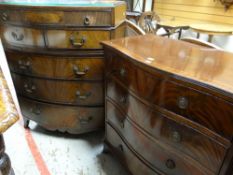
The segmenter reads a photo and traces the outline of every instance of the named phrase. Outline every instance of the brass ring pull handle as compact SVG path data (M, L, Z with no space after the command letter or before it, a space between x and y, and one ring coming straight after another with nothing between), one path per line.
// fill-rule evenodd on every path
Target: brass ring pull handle
M90 21L89 17L86 16L84 19L84 25L86 25L86 26L90 25Z
M22 34L18 35L17 33L13 32L11 32L11 34L14 39L14 40L18 41L22 41L24 39L24 35Z
M1 17L3 21L7 21L9 17L8 16L5 12L1 14L3 15Z
M89 70L89 67L86 67L81 71L79 67L75 65L73 67L73 73L74 71L75 75L79 76L83 76L86 75Z
M20 60L19 59L18 64L19 69L24 70L29 70L30 69L30 65L31 65L30 61L24 61Z
M88 92L84 94L80 94L82 93L80 91L76 91L76 95L78 99L85 100L89 97L91 96L91 92Z
M75 41L75 40L74 36L71 36L70 38L70 42L72 45L72 46L80 48L85 44L86 39L83 37L80 39L79 38L80 42Z
M31 94L36 90L36 86L34 85L30 85L26 83L24 85L24 89L27 93Z
M41 111L39 107L33 107L35 108L31 108L30 110L33 114L38 115L42 114L41 113Z
M174 142L178 143L181 142L182 138L180 133L176 131L175 131L171 133L171 138Z
M189 103L187 97L182 97L184 96L180 97L179 97L177 101L178 105L179 108L182 109L187 109Z
M169 169L174 169L176 166L175 162L173 160L169 159L166 161L166 167Z
M84 117L86 118L79 117L79 120L80 124L86 124L90 123L93 119L93 117L91 116L87 117L88 118Z

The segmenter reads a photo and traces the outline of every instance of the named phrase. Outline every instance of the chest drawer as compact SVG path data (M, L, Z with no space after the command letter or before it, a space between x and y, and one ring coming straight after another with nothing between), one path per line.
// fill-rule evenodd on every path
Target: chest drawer
M2 37L3 41L10 45L21 47L44 47L45 45L43 35L41 31L36 29L19 27L9 26L3 26L1 30L2 30Z
M152 109L147 107L136 100L132 96L128 96L128 101L132 104L127 107L126 111L121 113L122 108L118 106L119 102L115 106L111 100L106 102L106 106L107 110L106 115L108 120L120 129L127 131L125 127L125 122L127 122L126 115L128 116L130 120L147 133L158 141L164 144L169 145L175 149L180 151L197 161L214 172L218 172L219 169L227 151L227 148L226 148L217 142L187 126L183 125Z
M124 161L123 163L127 164L127 166L130 171L134 175L160 175L155 170L149 167L136 156L128 147L117 133L110 125L106 124L106 135L105 139L110 146L114 149L114 151L119 158Z
M156 105L187 118L200 124L224 137L229 140L233 139L232 138L233 128L231 127L233 124L233 115L232 104L231 104L224 100L206 93L198 91L193 88L185 86L180 83L176 83L170 78L163 76L159 74L151 74L141 69L132 63L121 58L117 59L118 57L114 56L107 59L106 67L107 71L107 75L114 77L120 82L127 88L133 92L138 96L148 101L148 102Z
M115 113L110 113L114 111L107 111L107 116L110 115L112 120L108 119L107 121L111 126L117 130L122 137L135 152L141 156L144 161L149 163L155 169L157 169L165 174L169 174L178 175L182 174L199 175L203 174L204 175L210 174L214 174L212 171L206 168L197 161L179 151L176 151L171 147L166 144L161 143L160 140L157 140L144 133L138 128L126 119L125 118L123 127L115 122L113 118L114 116L117 121L115 114L119 116L120 115L115 109ZM107 108L108 110L110 106L108 104Z
M38 9L28 10L24 9L16 10L8 10L7 8L0 10L0 20L1 22L17 24L44 25L68 26L86 26L84 27L93 26L114 26L118 24L121 19L122 21L125 17L125 11L126 9L124 3L114 9L109 7L96 9L91 9L76 7L76 9L70 10L58 10L50 9ZM114 11L117 15L115 17Z
M11 71L26 75L41 77L71 80L103 80L103 73L104 67L103 58L97 57L88 58L66 57L52 56L34 55L26 54L15 52L7 52L6 54Z
M100 44L101 41L110 39L110 31L97 30L87 31L74 31L56 30L48 30L46 33L46 34L48 45L49 48L58 49L99 49L103 47Z
M76 107L59 105L55 105L44 103L34 101L23 98L19 98L20 106L23 114L25 118L36 121L40 125L50 130L58 130L63 132L68 131L66 132L77 134L95 130L103 127L104 119L104 113L102 107Z
M38 100L55 103L67 104L80 105L102 105L104 100L103 91L103 82L92 82L70 81L51 80L32 78L15 74L11 74L16 88L17 93L22 95L26 97L32 98Z

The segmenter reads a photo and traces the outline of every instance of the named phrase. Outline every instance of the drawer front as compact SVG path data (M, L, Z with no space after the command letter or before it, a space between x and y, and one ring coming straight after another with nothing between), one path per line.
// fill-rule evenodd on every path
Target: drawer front
M36 55L32 55L28 54L7 52L6 54L11 71L27 75L39 77L54 78L58 79L75 80L99 80L103 80L104 63L102 58L86 58L68 57L50 56Z
M25 11L12 10L10 11L2 11L4 10L0 11L1 21L4 22L9 22L19 24L24 24L45 25L49 25L64 26L62 25L71 26L111 26L112 24L112 15L111 17L112 12L108 11L69 11L71 12L65 11L34 11L29 11L31 10Z
M2 31L2 36L4 41L8 44L13 46L22 47L44 47L45 45L43 35L41 31L40 30L28 28L8 26L3 26Z
M47 129L52 130L66 131L70 133L74 133L74 134L87 132L88 131L92 131L103 127L104 119L104 112L103 108L99 107L75 107L59 105L54 105L45 103L41 103L30 100L23 98L19 98L20 106L24 117L28 119L32 120L36 122Z
M180 124L175 121L170 119L166 116L148 107L144 104L140 102L133 97L128 95L127 101L129 99L130 104L124 114L121 115L118 111L118 109L123 109L118 107L121 105L117 107L107 100L107 119L116 125L124 128L125 114L143 130L154 138L160 141L165 144L167 144L191 157L215 172L218 172L227 150L223 146L198 132L182 124ZM121 104L118 101L117 104ZM120 94L117 95L121 96Z
M188 156L187 156L180 151L174 149L168 145L161 142L160 140L154 139L145 133L143 134L141 129L135 127L126 117L123 121L123 126L122 123L122 115L115 109L111 109L110 102L107 105L107 122L115 128L122 136L128 143L136 153L143 157L144 161L148 161L153 167L158 169L162 172L166 174L181 175L179 174L201 175L214 174L210 170L205 168L202 164Z
M107 124L106 127L106 138L105 138L110 145L114 150L113 150L114 152L119 158L124 160L124 162L127 166L127 167L133 175L160 175L146 165L135 155L134 154L121 139L119 135L116 132L111 126Z
M47 35L48 48L59 49L101 49L102 47L100 44L101 41L108 40L110 39L110 32L108 31L104 31L98 30L100 31L95 30L91 31L74 31L54 30L48 30L46 35Z
M215 132L227 139L231 140L232 138L233 128L231 127L233 124L233 105L219 98L201 92L191 88L183 86L180 84L175 83L166 77L159 74L150 74L142 70L132 63L121 58L116 55L111 56L108 56L106 65L107 75L113 76L125 86L140 97L147 100L149 102L164 108L198 123Z
M70 81L64 81L40 79L35 78L31 78L24 76L20 76L12 73L13 80L16 88L17 93L27 97L43 101L55 103L69 104L78 105L103 105L104 98L103 93L103 82L92 82Z

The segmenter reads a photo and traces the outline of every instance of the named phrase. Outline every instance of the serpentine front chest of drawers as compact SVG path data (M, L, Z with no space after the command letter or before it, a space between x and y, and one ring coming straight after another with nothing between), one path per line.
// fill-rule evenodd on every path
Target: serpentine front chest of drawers
M233 163L233 148L232 144L233 128L233 54L227 53L222 51L207 49L187 43L181 41L177 41L152 35L146 35L144 36L132 37L103 42L105 54L106 68L106 134L105 143L122 161L132 174L137 175L152 175L157 174L180 175L215 175L219 174L223 175L227 174L232 175Z
M124 21L126 7L124 2L108 1L59 1L57 2L49 1L41 3L37 1L9 1L0 3L1 35L14 82L18 95L21 107L25 120L25 127L29 125L29 120L34 120L40 125L50 130L55 130L66 131L72 133L80 133L92 131L102 127L104 123L104 92L103 77L104 73L103 50L99 42L103 40L108 40L116 37L120 31L115 32L116 27Z

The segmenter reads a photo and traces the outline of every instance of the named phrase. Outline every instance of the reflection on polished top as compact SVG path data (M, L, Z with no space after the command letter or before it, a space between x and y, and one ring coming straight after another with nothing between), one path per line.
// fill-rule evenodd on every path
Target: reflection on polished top
M82 1L76 0L49 0L51 1L45 0L39 0L41 1L35 0L0 0L0 4L9 5L15 5L32 6L72 6L89 7L113 7L118 4L123 2L110 1L92 0L80 0Z
M118 39L116 40L103 42L103 44L111 48L119 50L122 53L130 57L134 61L143 63L149 66L158 70L168 72L172 74L178 78L186 78L202 83L206 86L207 84L211 88L216 88L224 91L229 95L233 96L233 54L226 52L213 49L209 49L181 41L173 40L166 38L161 37L150 34L148 35L133 37Z
M7 83L1 70L0 68L0 134L1 134L5 131L11 126L19 119L19 115L15 107L15 105L12 99L12 97L9 89L7 85Z

